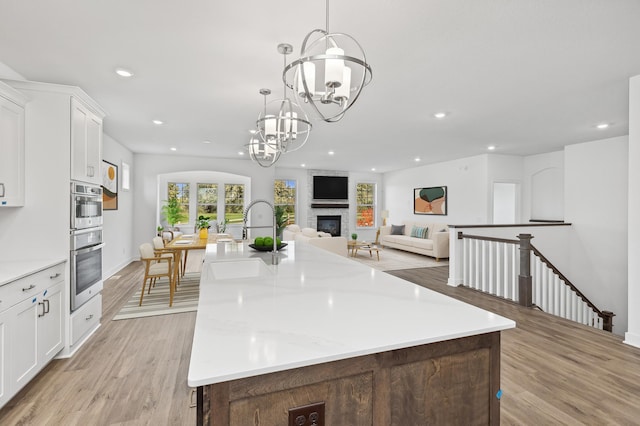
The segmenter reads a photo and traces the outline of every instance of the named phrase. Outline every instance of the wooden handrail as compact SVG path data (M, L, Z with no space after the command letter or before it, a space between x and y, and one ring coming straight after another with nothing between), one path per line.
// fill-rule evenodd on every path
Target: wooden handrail
M614 313L610 311L600 311L579 289L546 258L535 246L531 245L531 248L534 254L539 257L541 261L547 265L554 273L558 275L560 279L564 281L566 285L582 299L597 315L603 319L603 329L606 331L612 332L613 323L612 325Z
M460 231L458 234L458 239L463 239L463 238L489 241L506 243L513 244L520 244L519 240L504 239L502 238L490 237L474 235L464 234Z

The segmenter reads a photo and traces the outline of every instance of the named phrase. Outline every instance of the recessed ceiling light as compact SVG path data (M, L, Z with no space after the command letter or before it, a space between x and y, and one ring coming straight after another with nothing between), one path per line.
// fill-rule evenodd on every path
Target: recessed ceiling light
M245 155L244 151L240 151L237 153L241 156L244 156Z
M434 113L433 116L438 119L441 119L446 117L447 115L447 113L443 112L436 112L438 113Z
M371 171L375 171L376 169L375 168L371 168Z
M251 134L255 134L257 131L254 129L250 129L252 130L249 130L250 135Z
M329 151L328 153L329 155L333 155L336 153L333 151Z
M119 76L127 78L132 77L134 74L130 71L126 69L122 68L117 68L115 71Z
M303 167L306 167L306 165L307 164L303 163L302 162L301 167L305 168Z
M152 124L161 125L165 123L161 120L155 119L152 122L154 123Z
M211 144L212 142L208 140L204 140L203 143L206 144Z
M417 157L413 160L416 162L420 162L422 160L418 157Z
M601 129L606 129L611 125L607 123L601 123L596 126L597 128L603 130Z
M177 151L177 148L175 147L171 147L170 150L173 151Z
M496 149L496 146L492 145L491 145L486 148L491 151L492 151Z

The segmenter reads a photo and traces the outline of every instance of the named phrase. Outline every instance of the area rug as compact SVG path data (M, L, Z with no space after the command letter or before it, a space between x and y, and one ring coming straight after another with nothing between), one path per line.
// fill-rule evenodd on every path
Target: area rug
M363 249L358 251L355 257L349 258L367 265L375 269L384 271L430 267L448 266L448 259L437 261L434 258L391 248L384 248L379 250L379 255L380 259L379 261L374 251L370 257L369 252Z
M112 320L119 320L155 316L195 311L197 310L199 291L200 273L187 273L180 281L180 283L174 295L173 306L169 308L169 286L166 278L158 279L156 286L152 289L150 294L145 294L143 300L142 306L138 306L140 297L140 287L121 309L118 314Z

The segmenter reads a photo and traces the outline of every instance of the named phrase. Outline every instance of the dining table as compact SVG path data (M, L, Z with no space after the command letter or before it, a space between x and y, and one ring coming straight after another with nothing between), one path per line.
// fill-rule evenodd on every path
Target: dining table
M223 233L209 233L206 238L201 238L199 234L186 235L182 235L170 241L165 247L165 251L170 251L176 254L176 262L179 268L180 277L184 277L189 250L202 250L206 249L207 245L211 243L234 242L234 238L229 234Z

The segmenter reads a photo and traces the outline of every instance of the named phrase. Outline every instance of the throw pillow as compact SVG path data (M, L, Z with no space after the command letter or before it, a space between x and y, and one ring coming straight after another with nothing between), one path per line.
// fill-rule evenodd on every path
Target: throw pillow
M403 235L404 233L405 225L391 225L391 235Z
M426 238L427 233L428 229L427 227L421 227L413 226L410 235L412 237L420 238L422 239Z

